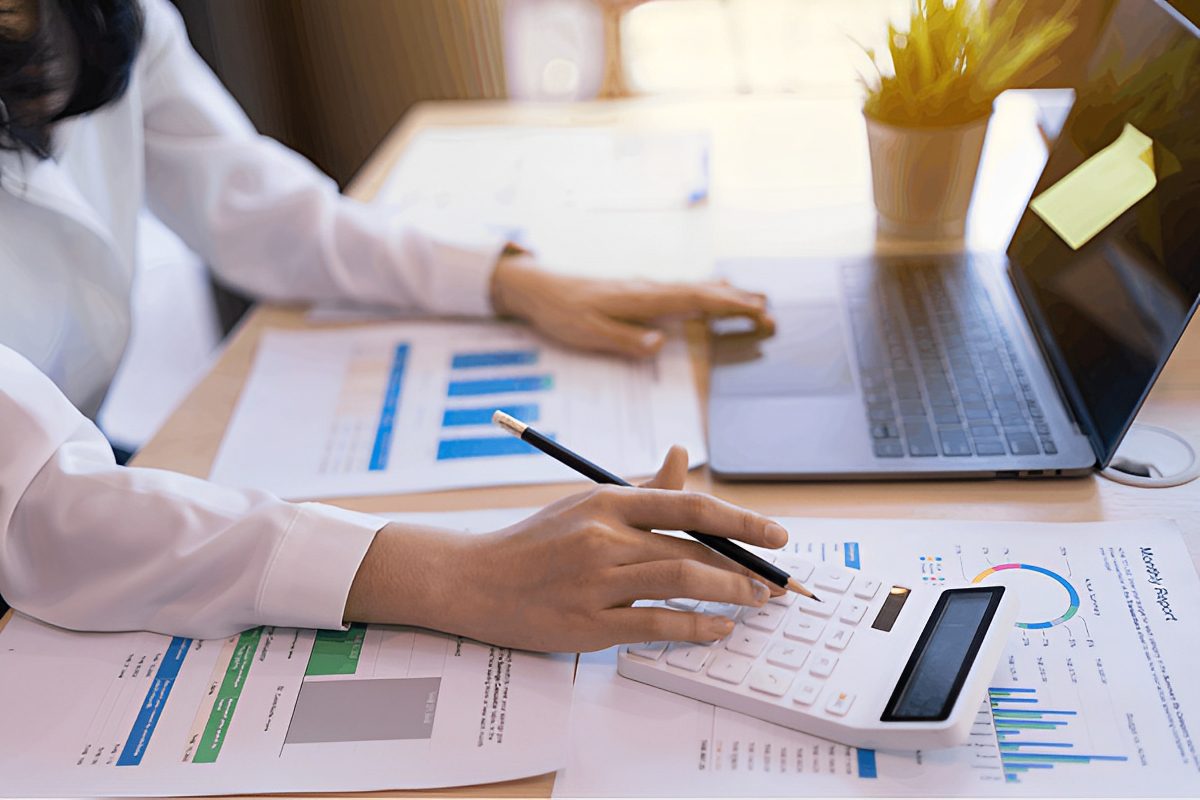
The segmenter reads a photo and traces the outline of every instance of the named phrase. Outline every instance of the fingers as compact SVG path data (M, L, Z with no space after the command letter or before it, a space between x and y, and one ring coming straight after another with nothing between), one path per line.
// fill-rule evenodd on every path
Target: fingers
M751 544L774 548L782 547L787 541L787 533L782 526L763 516L704 494L651 488L630 488L613 487L604 489L607 495L612 498L613 510L626 524L646 530L692 530L739 540Z
M682 489L684 485L688 468L688 457L686 449L678 445L674 445L670 449L658 471L652 479L642 485L643 487L676 490Z
M677 611L661 608L635 608L606 609L599 616L600 623L610 635L615 644L646 641L675 641L708 642L719 640L733 631L734 620L719 616Z
M678 597L758 607L767 602L772 595L764 582L748 576L694 560L676 559L633 564L613 569L605 585L612 605L627 604L639 600L663 600Z
M612 319L599 312L589 311L564 323L551 326L539 326L546 334L568 345L582 349L615 354L632 358L646 358L658 352L666 341L665 335L660 331Z
M603 302L604 310L614 316L636 319L652 319L658 317L691 317L703 315L720 316L742 315L757 317L766 315L766 299L763 295L744 291L725 283L674 284L647 282L630 282L622 285Z

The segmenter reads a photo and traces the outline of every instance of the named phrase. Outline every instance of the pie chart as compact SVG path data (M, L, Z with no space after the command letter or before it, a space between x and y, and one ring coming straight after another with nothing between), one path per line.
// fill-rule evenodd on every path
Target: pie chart
M1017 622L1016 627L1029 630L1047 629L1061 624L1069 620L1078 612L1080 605L1080 598L1074 587L1060 574L1040 566L1022 563L1007 563L990 567L981 572L972 579L971 584L980 584L994 574L1009 570L1026 571L1033 574L1044 576L1057 583L1066 593L1065 608L1060 615L1054 618L1028 622Z

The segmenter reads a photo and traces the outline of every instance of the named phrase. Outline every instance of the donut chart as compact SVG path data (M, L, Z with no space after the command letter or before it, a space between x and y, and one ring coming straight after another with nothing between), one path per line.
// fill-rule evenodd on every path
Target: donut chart
M1015 627L1033 630L1050 628L1061 624L1069 620L1078 612L1080 605L1080 599L1076 590L1064 577L1053 571L1039 566L1021 563L1008 563L990 567L977 575L972 579L971 584L979 584L995 573L1007 570L1024 570L1046 576L1055 581L1065 590L1068 596L1068 605L1065 611L1058 617L1051 620L1032 622L1017 622Z

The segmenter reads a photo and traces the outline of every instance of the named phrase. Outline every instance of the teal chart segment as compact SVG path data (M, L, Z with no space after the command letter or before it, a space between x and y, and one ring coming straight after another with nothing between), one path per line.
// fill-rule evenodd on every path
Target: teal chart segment
M1078 611L1080 607L1080 598L1074 587L1061 575L1051 570L1039 566L1021 563L1008 563L990 567L980 573L972 579L971 583L976 584L980 583L995 573L1006 570L1025 570L1046 576L1057 582L1068 594L1068 608L1058 617L1051 620L1032 622L1017 622L1016 626L1023 629L1047 629L1061 624L1072 618Z

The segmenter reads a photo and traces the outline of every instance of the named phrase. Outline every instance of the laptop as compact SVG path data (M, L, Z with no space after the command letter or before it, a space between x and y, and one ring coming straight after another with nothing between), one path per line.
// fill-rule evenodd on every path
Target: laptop
M769 340L728 332L714 323L709 411L710 462L713 473L723 479L880 479L1074 476L1106 467L1196 309L1200 290L1200 31L1162 0L1120 0L1090 65L1085 80L1005 254L823 260L751 260L722 262L718 271L740 285L767 293L779 325Z

